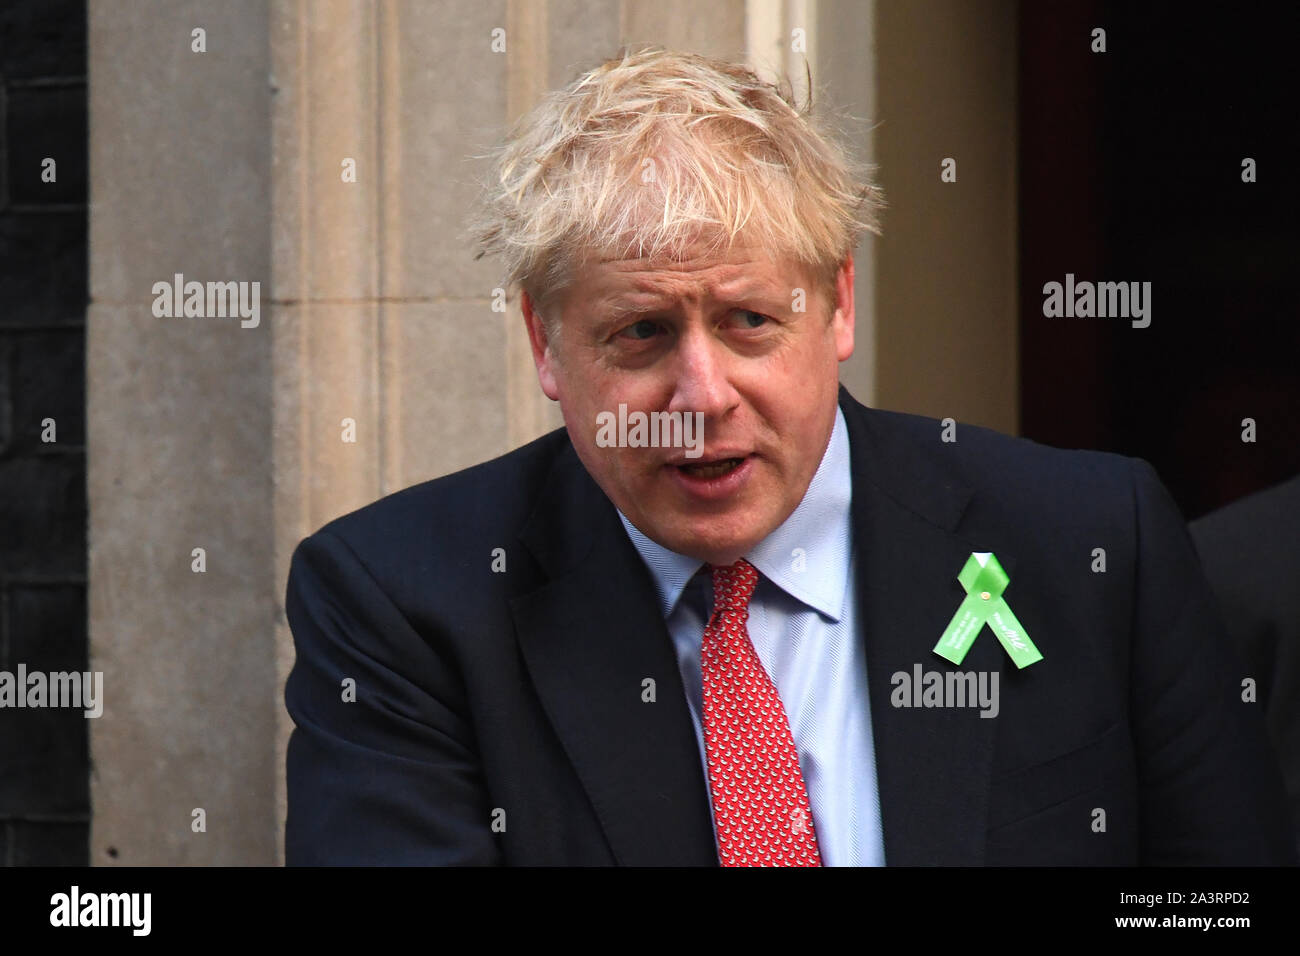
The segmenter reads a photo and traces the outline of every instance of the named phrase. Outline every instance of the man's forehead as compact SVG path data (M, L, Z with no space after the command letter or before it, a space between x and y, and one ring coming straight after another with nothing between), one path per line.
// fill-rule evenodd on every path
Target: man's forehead
M728 254L677 259L661 258L602 258L592 263L578 274L579 282L588 286L589 292L602 298L671 298L683 295L726 298L756 294L788 294L801 280L797 269L760 251L732 252Z

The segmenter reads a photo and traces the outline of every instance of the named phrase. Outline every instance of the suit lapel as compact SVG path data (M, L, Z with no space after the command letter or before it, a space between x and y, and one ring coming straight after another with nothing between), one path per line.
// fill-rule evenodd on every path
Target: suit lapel
M705 779L675 654L649 576L607 498L586 472L571 447L566 445L535 513L520 538L549 575L545 585L511 602L521 650L544 708L590 798L616 862L623 865L717 865ZM646 678L654 681L654 703L643 700Z
M986 628L958 668L931 652L965 594L955 577L972 551L993 550L1010 575L1015 558L988 540L963 537L955 532L974 493L947 470L937 427L932 452L891 424L890 415L863 407L841 389L841 401L849 431L853 472L853 522L858 561L857 595L865 639L872 724L886 861L890 865L980 865L984 860L989 781L997 719L981 718L978 707L895 707L891 699L897 686L891 678L901 671L913 681L918 664L922 672L983 671L1001 675L1005 653Z

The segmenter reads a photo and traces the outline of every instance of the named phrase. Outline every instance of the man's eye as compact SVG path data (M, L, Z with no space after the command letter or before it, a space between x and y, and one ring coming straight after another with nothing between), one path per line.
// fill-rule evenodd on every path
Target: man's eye
M736 314L740 316L743 326L747 328L757 328L770 321L769 317L761 313L751 310L737 310Z
M637 340L645 340L654 336L658 330L658 326L654 321L644 319L634 323L623 330L621 334L627 337Z

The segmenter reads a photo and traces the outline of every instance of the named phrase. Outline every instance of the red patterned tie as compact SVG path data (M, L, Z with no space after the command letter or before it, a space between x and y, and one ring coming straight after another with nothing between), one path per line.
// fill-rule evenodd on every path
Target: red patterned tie
M777 691L756 652L747 632L748 606L758 580L758 571L743 559L729 566L711 566L714 591L714 611L704 631L701 660L704 703L704 730L721 865L726 866L821 866L821 862L810 808L788 719Z

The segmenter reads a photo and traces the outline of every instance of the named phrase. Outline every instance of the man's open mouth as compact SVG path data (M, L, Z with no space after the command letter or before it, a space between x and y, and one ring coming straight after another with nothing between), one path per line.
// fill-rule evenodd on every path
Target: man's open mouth
M729 473L744 462L745 458L728 458L706 463L690 464L683 464L676 467L685 474L693 478L708 479L716 478Z

